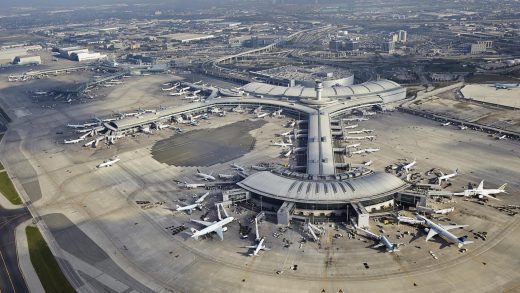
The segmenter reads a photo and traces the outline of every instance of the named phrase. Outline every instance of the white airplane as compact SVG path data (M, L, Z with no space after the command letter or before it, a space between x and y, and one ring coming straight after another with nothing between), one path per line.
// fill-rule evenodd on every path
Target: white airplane
M454 211L455 208L453 207L449 208L437 210L434 210L435 215L436 214L440 214L445 215Z
M345 146L348 148L356 148L360 146L362 144L359 143L355 143L357 144L352 144Z
M451 122L448 122L440 124L443 126L447 126L451 125Z
M184 99L188 100L192 100L200 98L196 95L192 95L190 96L185 96Z
M506 183L502 185L497 189L485 189L483 188L484 182L484 180L482 180L476 189L472 189L464 190L464 192L460 193L455 193L455 195L462 195L466 197L473 196L478 196L479 199L489 198L497 200L501 200L492 195L503 193L507 193L505 189L507 185L507 183Z
M507 139L507 137L505 134L499 137L496 138L499 140L503 140Z
M443 180L445 180L447 181L456 176L459 175L458 170L457 168L454 172L454 173L449 174L445 174L441 171L440 170L441 175L442 176L438 177L438 182L439 186L441 184Z
M498 90L500 89L504 89L511 90L512 88L516 88L520 86L520 83L514 84L495 83L494 87Z
M236 175L228 174L218 174L218 176L220 179L227 180L233 179Z
M457 237L448 231L457 228L465 227L469 225L443 225L437 224L433 222L425 217L420 215L416 215L417 219L424 221L424 225L428 227L427 232L429 233L426 237L426 241L430 240L434 236L438 234L448 241L452 243L457 244L458 248L462 248L464 245L469 244L474 242L470 241L466 241L466 237Z
M410 169L415 165L416 165L417 161L416 163L416 159L414 159L411 163L405 164L407 165L402 166L402 170L406 171L404 172L409 172Z
M97 168L109 167L116 163L120 161L120 158L117 156L112 159L108 160L107 160L97 166Z
M346 129L353 129L359 126L357 125L359 124L352 124L354 125L349 125L343 127Z
M349 134L360 134L365 133L363 131L359 130L357 131L352 131L346 132Z
M218 213L220 221L211 222L195 220L190 220L206 227L201 230L197 230L193 228L191 229L192 233L193 233L191 237L197 239L201 236L214 232L218 235L221 240L223 240L223 232L227 231L226 225L232 222L235 218L229 216L223 219L220 219L220 205L217 205Z
M253 112L253 113L257 114L261 112L262 108L262 106L260 106L256 108Z
M194 204L183 206L176 205L176 211L188 211L189 215L195 208L201 209L202 205L202 203L205 199L208 195L209 197L210 192L206 192L206 193L196 200Z
M293 132L293 130L292 130L285 132L279 135L282 136L288 136L292 134Z
M367 153L371 153L380 151L380 149L378 148L369 148L365 149L366 154Z
M282 141L283 142L276 142L270 145L273 146L286 147L293 146L293 144L291 142L287 143L286 143Z
M283 110L284 109L280 109L275 111L271 114L271 116L276 117L280 116L282 114Z
M232 112L240 113L244 112L244 110L241 106L237 106L237 107L232 108Z
M365 133L371 133L375 130L369 129L362 129L361 131Z
M162 91L170 91L177 88L177 86L173 86L169 88L162 88Z
M371 160L368 161L363 163L365 166L369 166L373 164L373 161Z
M230 166L235 170L243 172L244 171L246 170L241 166L234 163L233 162Z
M77 138L79 139L64 140L64 144L75 144L79 142L84 140L84 138Z
M288 151L283 154L283 157L287 158L290 157L291 153L292 155L292 149L289 149Z
M371 238L377 241L379 241L379 243L372 247L375 247L373 248L385 247L387 252L391 252L391 253L399 251L398 248L399 244L392 243L386 236L382 235L377 235L369 231L356 226L356 228L364 232Z
M83 124L67 124L66 126L70 128L78 129L79 128L84 128L87 126Z
M256 118L263 118L269 115L269 113L265 112L263 113L258 113L256 114Z
M197 169L197 171L196 175L206 181L215 181L216 179L215 177L211 175L211 172L210 174L206 174L199 171L201 170Z
M186 91L190 89L189 85L188 87L184 87L179 90L181 91Z
M256 234L256 238L255 240L256 244L251 246L246 246L246 248L253 249L254 249L253 252L248 256L257 256L260 251L261 250L262 250L266 251L271 250L265 246L264 241L265 243L265 239L264 237L260 237L258 227L258 222L256 216L255 218L255 224Z
M201 187L205 187L206 185L202 183L190 183L184 182L184 187L189 189L193 189Z
M461 130L465 130L469 128L468 127L462 124L459 126L460 131Z
M405 217L407 216L401 216L401 215L397 217L398 222L402 222L407 223L412 225L419 224L423 224L426 223L422 220L419 220L415 218Z
M344 118L341 120L349 122L357 121L361 122L362 121L366 121L369 119L367 118L360 117L356 118Z
M175 93L171 93L168 95L173 96L180 96L184 94L184 92L173 92Z
M364 139L372 140L376 137L374 136L347 136L346 135L345 140L366 140Z
M292 120L294 121L289 122L289 124L287 126L290 128L294 128L295 124L296 126L296 121Z

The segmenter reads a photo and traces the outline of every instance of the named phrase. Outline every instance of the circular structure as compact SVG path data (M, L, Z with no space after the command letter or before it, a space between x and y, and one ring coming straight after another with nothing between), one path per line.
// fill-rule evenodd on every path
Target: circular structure
M344 86L348 86L354 84L354 75L348 71L338 68L327 66L284 66L256 72L254 74L255 76L267 82L267 83L284 85L310 87L314 86L314 81L318 79L322 81L323 87Z

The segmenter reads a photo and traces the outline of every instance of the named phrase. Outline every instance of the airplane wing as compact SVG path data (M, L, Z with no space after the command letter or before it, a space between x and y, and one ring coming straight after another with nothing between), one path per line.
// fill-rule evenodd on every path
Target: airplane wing
M426 241L427 241L433 237L434 236L438 234L435 230L431 229L430 229L427 236L426 237Z
M377 248L381 247L385 245L384 243L379 243L375 245L374 244L373 248Z
M446 230L450 230L463 227L467 227L469 225L442 225L442 229L443 228Z
M255 245L251 246L244 246L244 248L256 249L258 247Z
M209 226L213 224L212 222L203 221L199 220L192 219L190 220L204 226Z
M222 227L218 227L215 231L217 235L218 235L221 240L223 240L223 231Z
M206 193L200 197L200 198L195 201L196 203L200 203L204 201L205 199L209 194L209 192Z

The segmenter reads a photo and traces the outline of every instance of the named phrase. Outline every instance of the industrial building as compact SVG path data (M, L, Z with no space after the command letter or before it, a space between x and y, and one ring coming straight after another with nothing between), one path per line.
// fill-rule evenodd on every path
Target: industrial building
M38 65L42 63L41 58L40 56L18 56L14 58L13 63L14 64L21 65L34 64L38 64Z
M53 51L58 52L61 57L67 59L80 62L85 61L93 61L106 58L106 55L96 52L89 52L89 48L75 47L67 47L63 48L57 48L53 49Z
M16 57L21 56L26 56L31 54L28 53L32 52L42 50L42 47L39 45L21 45L19 46L15 46L7 47L0 49L0 64L12 63Z

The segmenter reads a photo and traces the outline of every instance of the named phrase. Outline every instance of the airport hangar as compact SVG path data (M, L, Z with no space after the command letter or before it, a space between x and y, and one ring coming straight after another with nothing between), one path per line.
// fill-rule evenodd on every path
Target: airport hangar
M278 224L288 225L290 220L311 220L340 219L345 222L349 218L353 218L359 226L368 227L370 213L393 206L396 196L410 185L393 175L380 171L373 171L363 166L351 168L348 163L335 161L335 153L346 153L346 148L335 148L332 142L343 135L343 122L339 117L354 110L375 107L383 108L386 103L398 101L406 98L406 89L394 82L387 80L378 80L345 87L327 87L325 93L326 98L321 99L322 85L317 82L314 88L304 87L293 95L287 95L287 87L283 98L270 92L281 92L279 87L255 82L244 86L244 90L249 93L266 93L262 98L244 96L208 99L204 102L196 102L141 115L104 123L105 127L115 135L138 132L144 127L152 127L162 122L173 121L180 117L187 118L191 115L207 113L211 107L219 107L228 110L238 106L250 109L261 107L267 110L283 110L284 114L293 117L307 129L294 129L294 134L307 157L303 164L289 169L280 167L257 172L250 175L245 172L241 173L243 180L235 183L241 188L232 192L224 192L223 201L229 203L250 199L275 211ZM214 88L199 87L204 91L214 92Z

